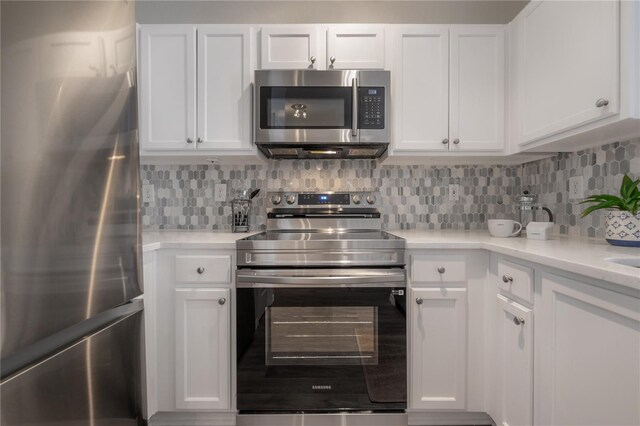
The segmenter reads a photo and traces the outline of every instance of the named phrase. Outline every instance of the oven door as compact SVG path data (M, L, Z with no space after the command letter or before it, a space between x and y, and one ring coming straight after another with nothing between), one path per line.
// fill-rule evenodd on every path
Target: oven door
M239 270L237 274L237 406L241 413L365 411L403 411L406 407L406 277L403 269L357 270Z

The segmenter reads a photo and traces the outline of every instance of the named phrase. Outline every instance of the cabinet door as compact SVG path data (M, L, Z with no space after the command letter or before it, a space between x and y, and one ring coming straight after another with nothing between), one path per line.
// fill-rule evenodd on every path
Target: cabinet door
M411 340L410 409L465 409L466 387L466 333L467 311L467 290L463 288L429 288L412 291L413 299L411 329Z
M252 77L251 54L251 42L252 34L250 26L203 25L198 27L198 126L196 146L198 150L252 150L251 138L251 83Z
M394 151L447 151L449 146L442 141L448 138L449 91L449 30L446 26L423 26L399 26L395 38L395 50L396 64L393 76L395 81L394 100L395 139L393 147Z
M329 69L385 69L385 46L384 41L385 33L385 29L384 25L338 25L329 27L327 34L327 53L326 58Z
M139 60L140 72L139 81L140 93L139 97L140 117L140 145L142 150L192 150L195 145L196 119L196 27L189 25L154 25L142 27L140 31L140 47Z
M497 367L498 418L494 419L499 426L532 426L533 416L533 327L532 311L498 294L497 313L497 357L494 361Z
M325 69L324 52L324 33L318 25L275 25L261 27L261 61L260 65L261 69Z
M577 127L582 124L606 117L618 112L619 74L619 1L540 1L529 4L517 19L515 27L518 32L520 58L516 71L519 75L520 86L517 95L521 103L520 114L520 142L525 143ZM608 101L608 106L600 105L599 98Z
M640 299L614 292L582 282L548 273L543 273L536 294L541 294L536 302L534 402L534 418L537 425L640 425Z
M174 293L175 313L175 339L176 409L228 409L230 405L230 306L228 289L193 288L177 288Z
M504 27L480 26L456 26L451 29L450 52L450 108L449 121L450 151L458 151L501 150L504 146L505 55Z

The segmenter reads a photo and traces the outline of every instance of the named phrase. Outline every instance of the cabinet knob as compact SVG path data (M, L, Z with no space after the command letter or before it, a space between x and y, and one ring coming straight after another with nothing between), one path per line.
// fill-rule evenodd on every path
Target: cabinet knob
M440 274L446 273L445 272L445 268L441 266L442 267L438 267L437 270Z
M600 98L596 101L595 106L599 108L609 105L609 101L603 98Z
M420 305L423 303L423 299L421 298L416 298L416 302L419 306Z
M315 64L316 60L316 57L315 56L311 56L310 59L310 61L312 65Z
M197 273L199 274L203 274L205 270L203 267L198 267L197 269Z
M513 277L505 275L503 275L502 279L504 283L508 283L513 282Z
M194 142L193 141L191 138L187 138L186 141L189 145L190 144Z
M449 140L450 139L446 138L442 140L442 144L445 145L449 144Z
M224 298L222 298L218 300L219 305L224 305L226 303L226 299Z
M199 145L200 144L202 143L202 138L200 137L198 137L196 141Z
M457 139L457 138L453 140L453 143L456 145L460 143L460 139Z
M513 320L515 325L524 325L525 323L525 319L522 317L514 317L514 319Z
M332 66L336 60L336 57L335 56L331 56L330 58L330 62Z

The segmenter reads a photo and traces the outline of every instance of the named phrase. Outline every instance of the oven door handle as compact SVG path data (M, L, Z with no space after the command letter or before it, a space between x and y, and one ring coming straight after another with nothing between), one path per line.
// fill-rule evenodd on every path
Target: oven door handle
M280 276L272 274L263 274L254 271L248 272L238 271L236 278L236 287L241 288L266 287L379 287L406 287L406 275L404 270L386 274L352 274L339 272L335 275L287 275L286 273Z

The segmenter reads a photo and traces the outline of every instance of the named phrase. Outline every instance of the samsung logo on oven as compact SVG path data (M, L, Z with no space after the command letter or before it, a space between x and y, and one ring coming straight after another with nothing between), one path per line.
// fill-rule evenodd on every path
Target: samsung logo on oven
M332 386L330 385L312 385L312 390L331 390L332 388Z

